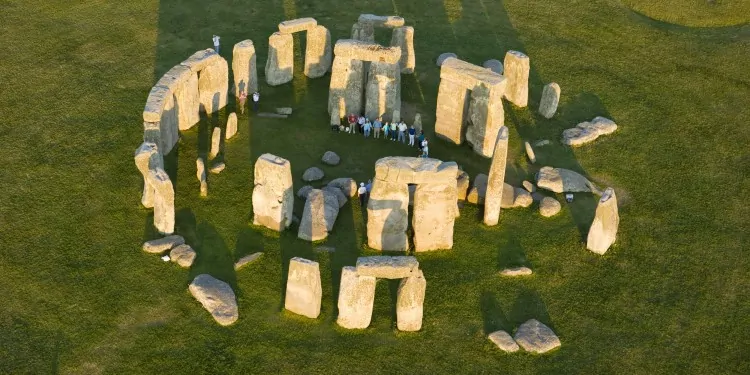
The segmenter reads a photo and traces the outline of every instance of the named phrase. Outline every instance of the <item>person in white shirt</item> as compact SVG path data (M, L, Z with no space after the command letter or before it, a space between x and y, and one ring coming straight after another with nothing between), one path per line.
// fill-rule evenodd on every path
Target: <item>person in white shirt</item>
M359 116L358 121L358 129L360 133L363 133L364 129L364 125L366 121L365 117L363 116Z
M213 35L213 40L214 48L217 54L219 53L220 43L220 37L217 35Z
M259 92L255 91L252 95L254 110L257 114L258 111L259 101L260 96Z
M425 140L423 140L421 145L422 147L422 154L421 156L425 158L428 157L428 142L425 138Z
M399 123L398 128L398 141L403 142L401 143L406 143L406 136L405 136L407 128L406 124L403 121Z
M358 190L358 195L361 206L364 207L367 194L367 188L366 188L364 183L360 183L360 186Z

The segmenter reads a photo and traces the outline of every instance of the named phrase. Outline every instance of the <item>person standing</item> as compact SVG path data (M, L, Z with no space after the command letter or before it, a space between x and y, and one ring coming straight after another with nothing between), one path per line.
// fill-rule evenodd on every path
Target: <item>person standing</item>
M361 207L365 208L365 204L367 193L367 188L366 188L364 183L360 183L360 186L358 190L358 195Z
M422 147L422 157L426 158L427 156L428 158L428 142L425 138L421 143Z
M384 126L383 124L384 139L387 140L389 139L390 124L389 122L385 122Z
M422 144L425 139L425 136L423 131L420 131L420 133L417 140L418 149L421 151L422 149Z
M405 123L401 121L398 125L398 141L404 143L406 143L406 132L407 128Z
M351 127L352 129L355 125L357 121L357 117L354 113L350 113L347 118L348 125L347 130L347 131L351 133Z
M247 97L247 93L245 91L241 91L239 99L241 114L244 114L245 106Z
M369 118L365 123L363 128L364 130L364 137L367 138L369 137L371 132L372 126L371 121L370 123Z
M363 130L365 122L365 117L363 116L359 116L357 123L358 123L359 132L362 133L364 129Z
M257 114L259 107L259 102L260 96L259 92L255 91L252 95L254 109L254 113L255 111Z
M410 126L408 130L409 140L409 146L414 146L415 144L415 139L416 131L413 125L411 126Z
M373 125L374 131L374 138L377 139L379 138L382 125L381 118L379 117L374 121Z
M215 51L218 55L219 52L220 46L220 37L217 35L213 35L213 42Z

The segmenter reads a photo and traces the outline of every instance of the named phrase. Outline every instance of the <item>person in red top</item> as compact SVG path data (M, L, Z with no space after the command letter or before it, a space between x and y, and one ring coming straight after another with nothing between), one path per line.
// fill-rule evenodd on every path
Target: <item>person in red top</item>
M357 124L358 117L353 113L352 113L348 116L347 120L350 128L350 133L352 128L353 129Z

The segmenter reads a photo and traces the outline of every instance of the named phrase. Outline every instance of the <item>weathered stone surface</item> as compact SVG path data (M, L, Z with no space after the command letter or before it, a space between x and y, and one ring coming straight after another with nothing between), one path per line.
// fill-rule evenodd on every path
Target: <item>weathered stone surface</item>
M336 199L339 208L343 207L348 201L348 197L338 188L333 186L326 186L321 189L324 193L333 195Z
M147 183L153 188L154 194L154 225L159 233L166 234L172 234L174 230L175 217L174 204L174 192L173 185L166 172L162 168L158 167L154 169L150 169L147 179Z
M233 112L229 114L226 127L226 132L225 137L227 140L230 139L236 135L237 131L237 116L235 112Z
M222 172L226 167L225 163L223 162L218 162L220 163L216 163L209 169L210 173L214 174L218 174Z
M418 113L416 113L414 118L413 125L415 129L417 134L418 134L423 130L422 125L421 115Z
M530 268L526 267L517 267L515 268L509 268L505 269L500 272L500 275L505 276L511 277L520 276L527 276L533 274L533 272Z
M524 142L525 151L527 156L529 160L532 164L536 163L536 158L535 153L529 142Z
M506 53L504 64L504 75L507 79L507 85L504 97L518 107L526 107L528 103L529 80L530 62L528 56L520 52L511 50Z
M189 287L190 292L214 318L220 325L225 326L233 324L238 318L238 309L235 295L231 287L226 283L207 274L199 274L192 282Z
M398 46L390 47L385 47L376 43L350 39L341 39L336 42L334 49L334 53L337 58L339 57L370 62L379 62L389 64L397 64L401 56L401 50Z
M505 352L511 353L516 352L520 349L518 345L508 333L504 331L500 330L489 334L488 339L492 342L501 350Z
M372 24L373 27L384 28L396 28L400 27L404 25L405 21L402 17L398 16L381 16L370 14L361 14L358 18L358 23L367 23Z
M540 214L544 217L550 217L555 215L560 212L561 208L561 204L555 199L551 197L544 197L541 201L539 206L539 210Z
M198 76L198 87L200 99L200 105L202 110L207 113L213 113L225 107L227 102L228 88L228 65L226 60L219 56L211 63L205 66L200 72Z
M498 133L495 147L491 164L485 193L484 216L484 225L493 226L498 224L499 220L504 187L503 188L507 158L508 142L509 136L507 127L503 126Z
M252 199L254 218L252 222L256 225L261 225L277 231L283 230L291 224L294 199L291 170L291 165L286 159L270 154L263 154L256 160L254 171L254 186Z
M397 123L401 121L401 118L400 109L396 110L395 109L392 113L391 120L392 123ZM387 122L387 117L386 120Z
M164 110L161 112L162 116L161 120L156 122L144 122L144 142L157 143L159 152L163 155L168 154L172 149L179 139L179 135L177 121L177 112L175 111L174 98L172 94L167 94ZM158 87L154 87L152 91L158 89Z
M602 195L598 203L594 219L589 230L587 238L587 249L598 254L604 254L615 241L619 225L619 216L617 204L617 199L613 188L607 188Z
M557 110L559 102L561 89L557 83L552 82L546 85L543 90L539 110L540 114L546 118L550 119L554 116Z
M302 217L300 223L298 233L298 238L308 241L318 241L327 238L328 234L332 230L339 211L339 205L338 200L335 195L314 188L308 195L306 200Z
M533 202L533 197L529 192L522 188L514 187L514 200L513 207L523 207L525 208L530 206Z
M187 130L191 128L200 121L200 97L198 85L198 74L191 71L190 76L178 86L174 93L175 101L177 108L179 130Z
M391 41L391 46L398 46L401 50L401 57L399 63L402 74L410 74L414 72L415 64L415 57L413 40L414 36L414 29L411 25L394 28Z
M456 185L451 183L423 183L417 185L414 195L414 206L412 224L414 231L413 241L416 252L449 249L453 248L453 233L457 207L456 200Z
M536 142L535 142L534 146L536 147L540 147L545 146L550 144L550 141L545 139L541 140L540 140Z
M160 140L159 144L164 154L169 153L176 142L178 137L178 129L187 129L199 121L199 103L197 77L188 67L181 65L176 65L164 74L156 83L150 92L144 109L143 116L145 122L157 123L160 130Z
M148 182L149 169L163 168L163 156L158 152L158 147L155 143L147 142L143 142L135 152L134 159L136 166L143 178L143 182L144 186L142 195L141 202L144 207L151 208L154 206L154 196L155 192L153 187Z
M372 23L363 23L357 22L352 26L351 39L356 40L367 42L374 43L374 27Z
M397 313L397 328L401 331L418 331L421 329L423 316L423 306L425 298L426 286L426 282L422 270L416 270L411 276L401 280L398 290L396 311Z
M485 198L488 180L488 176L484 174L478 174L475 178L472 187L469 191L469 193L467 196L467 201L470 203L481 205L485 203Z
M331 246L318 246L314 248L313 251L317 253L334 253L336 250L336 248Z
M360 329L367 328L371 321L376 283L376 277L370 276L358 275L355 267L343 267L342 270L338 302L338 313L337 324L342 327L350 329Z
M256 115L259 117L268 118L285 119L289 116L276 113L262 112L260 112Z
M392 64L376 62L371 62L368 77L365 94L365 114L368 118L373 119L384 116L401 108L401 90L400 69L397 63Z
M345 195L351 198L357 196L358 185L356 181L351 178L337 178L329 182L327 185L339 188Z
M485 68L490 70L498 74L503 74L504 70L503 63L498 60L494 59L490 59L485 61L482 66Z
M200 197L206 197L208 192L207 187L206 173L204 160L201 157L196 160L196 176L200 185Z
M185 243L184 237L177 235L171 235L165 237L153 240L148 241L144 243L142 248L144 252L151 253L159 254Z
M456 162L443 162L437 159L429 158L405 157L386 157L378 160L375 166L375 179L393 182L400 182L406 184L435 183L440 183L455 184L458 168Z
M245 93L249 97L258 90L257 63L257 57L254 45L252 40L244 40L234 45L232 63L232 67L234 82L235 97L239 98L241 93Z
M297 195L299 197L306 200L309 194L314 188L310 185L305 185L298 190Z
M195 251L190 246L186 244L181 245L177 246L171 250L169 256L172 262L176 263L183 268L187 268L191 267L196 255Z
M285 308L294 313L315 319L319 316L321 307L322 289L320 277L319 263L299 257L295 257L290 260L287 283L286 285Z
M352 59L345 57L337 56L333 60L332 70L329 90L328 113L334 113L338 112L341 118L351 113L362 113L363 107L363 102L362 95L365 83L364 80L365 74L362 60ZM341 106L345 111L342 115L341 111Z
M199 72L208 66L215 63L220 57L213 48L208 48L206 49L197 51L187 59L180 64L187 67L194 73L198 73Z
M560 346L561 344L559 339L550 328L535 319L531 319L520 326L517 331L514 337L515 341L526 351L539 354L545 353Z
M562 136L562 143L571 146L579 146L593 141L602 135L612 134L617 129L617 125L612 121L603 117L596 117L590 122L584 122L577 125L577 127L564 130Z
M222 133L220 128L217 127L213 129L211 147L209 153L209 157L212 158L216 157L220 151L221 140L222 136L221 138Z
M532 182L524 180L522 183L523 188L529 192L530 193L534 193L536 190L535 186Z
M470 183L470 179L469 174L464 171L459 171L456 182L457 194L457 201L464 201L466 200L469 187Z
M541 168L537 174L537 187L557 193L570 192L591 192L592 190L593 184L583 176L576 172L561 168L554 168L546 166L546 167Z
M375 179L367 204L367 228L368 246L374 249L392 251L404 251L408 249L408 239L406 233L408 222L408 205L409 199L407 183L394 183Z
M255 261L260 258L263 254L263 252L258 252L244 256L235 262L234 267L235 270L239 270L249 264Z
M268 57L265 68L265 75L267 84L274 86L280 85L291 81L293 77L293 38L291 34L283 34L279 32L275 32L269 38L269 50Z
M339 164L340 162L340 158L335 152L331 151L326 151L322 157L321 160L323 163L334 166Z
M319 25L307 30L304 73L308 78L317 78L323 76L331 69L332 59L332 55L331 38L329 30L323 26Z
M416 274L419 269L419 263L415 257L411 256L370 256L366 257L358 257L356 264L356 271L359 276L370 276L378 278L393 279L397 279L409 277Z
M457 55L454 53L441 53L436 60L436 65L439 67L441 67L445 61L449 58L457 58Z
M304 31L308 31L313 28L317 26L317 21L313 18L306 17L308 18L300 18L291 20L287 20L280 23L278 25L279 32L283 34L291 34L297 32Z
M276 113L284 115L290 115L293 113L293 109L290 107L281 107L275 109Z
M321 169L317 167L309 167L303 174L302 179L307 182L320 180L321 179L325 176L324 172Z

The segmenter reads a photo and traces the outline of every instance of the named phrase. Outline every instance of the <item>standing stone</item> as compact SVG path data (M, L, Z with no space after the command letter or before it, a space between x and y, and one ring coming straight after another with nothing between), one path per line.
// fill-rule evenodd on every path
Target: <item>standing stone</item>
M504 331L500 330L490 334L487 338L491 341L500 349L505 352L511 353L516 352L520 349L518 345L508 333Z
M468 174L464 171L459 171L456 182L457 194L457 201L464 201L466 200L470 182L470 178Z
M393 29L391 42L391 46L398 46L401 50L401 57L399 63L401 74L410 74L414 72L415 64L415 57L413 40L414 36L414 28L411 26L401 26Z
M198 85L201 108L208 114L216 112L225 107L227 102L228 88L228 65L226 60L219 56L211 63L203 68L198 75Z
M394 123L396 123L401 121L401 116L400 109L397 109L392 112L391 122Z
M401 106L401 85L399 64L395 63L371 62L368 76L368 80L366 88L365 115L371 119L375 119L393 111L400 110Z
M469 93L466 88L462 85L447 79L441 79L438 91L438 99L436 111L436 120L435 127L436 135L441 138L455 144L462 144L465 138L464 131L465 130L466 104Z
M158 147L155 143L145 142L135 151L134 160L137 168L142 175L144 184L141 202L144 207L149 208L154 207L154 189L148 182L149 170L153 168L163 168L163 156L158 151Z
M540 214L544 217L551 217L557 214L561 209L561 204L555 198L549 197L545 197L540 201L539 210Z
M319 316L321 307L322 289L320 277L319 264L316 262L302 258L294 257L290 262L286 287L285 304L285 309L300 315L315 319Z
M607 188L602 195L597 206L595 216L588 233L587 240L587 249L598 254L604 254L615 241L619 223L619 216L615 191L611 188Z
M352 26L352 30L351 39L363 41L368 42L374 42L374 24L366 22L365 23L357 22Z
M557 110L560 97L560 88L558 84L553 82L546 85L545 86L542 93L542 97L540 103L539 111L541 115L548 119L552 118L555 114Z
M174 191L172 182L166 172L160 167L155 169L150 169L148 176L147 181L154 190L154 225L160 234L172 234L174 230L175 217L174 204Z
M504 70L503 63L498 60L494 59L489 59L491 60L488 60L483 63L483 67L489 69L489 70L499 74L503 74Z
M364 84L364 71L363 62L359 60L336 56L333 61L330 85L329 90L329 97L328 108L329 112L333 112L340 111L340 101L344 101L345 115L351 113L361 113L363 108L362 95Z
M181 84L174 94L176 103L178 110L178 120L179 130L187 130L191 128L200 121L200 98L198 84L198 75L192 71L187 78Z
M195 299L199 301L206 310L210 312L212 316L220 325L225 326L233 324L238 318L238 309L235 295L231 287L226 283L207 274L199 274L192 282L188 289Z
M415 275L402 279L398 288L397 303L397 328L401 331L418 331L421 329L423 317L423 306L425 298L426 282L422 270L418 270Z
M456 199L457 193L455 184L437 183L425 183L417 185L414 195L414 206L412 222L414 233L413 239L416 252L449 249L453 248L453 240L454 226L457 208Z
M323 26L318 25L307 30L304 73L307 77L316 78L323 76L330 70L332 62L332 57L331 38L329 30Z
M368 217L367 228L368 246L375 249L391 251L404 251L408 249L408 239L406 233L408 225L408 204L409 200L408 185L404 183L396 183L375 179L373 185L367 205L367 213Z
M415 129L417 134L418 134L423 130L422 125L421 116L418 112L417 114L415 114L413 125Z
M261 225L273 230L281 231L288 227L292 222L294 198L290 161L271 154L263 154L256 160L254 171L254 187L252 195L253 212L254 216L253 221L254 225Z
M227 140L230 139L236 135L237 131L237 116L235 112L231 112L228 117L226 129L226 133L225 137Z
M529 87L528 85L530 65L529 57L520 52L511 50L506 53L504 64L504 74L507 79L507 85L505 93L505 98L517 106L522 108L527 106L528 102L528 95Z
M529 160L532 164L536 163L536 159L534 151L532 147L529 142L524 142L524 143L526 154Z
M213 129L211 146L209 154L210 157L213 158L217 156L220 150L221 136L221 129L217 127Z
M265 68L265 75L267 84L273 86L280 85L291 81L293 77L293 38L292 34L285 34L278 32L274 32L269 38L269 50L268 57Z
M505 171L506 167L508 143L508 129L504 125L499 131L492 161L490 168L487 185L485 198L484 223L489 226L493 226L498 224L503 196Z
M207 187L206 172L204 160L201 157L196 160L196 176L199 182L200 186L200 197L206 197L208 192L207 191Z
M323 190L313 189L308 193L298 231L298 238L308 241L318 241L327 238L328 234L332 230L339 211L339 203L337 197L332 194L326 194Z
M358 275L355 267L348 266L342 268L341 278L338 301L338 313L337 324L343 328L352 329L363 329L368 327L370 323L373 309L376 283L376 277L370 276Z
M504 123L504 109L502 105L502 99L505 88L505 79L499 81L492 85L481 84L475 87L471 92L471 100L469 108L469 116L470 122L466 130L466 139L473 147L475 153L488 158L492 157L498 132Z
M559 339L549 327L548 327L534 318L520 325L514 337L515 341L525 350L529 352L540 354L547 352L560 346L561 344Z
M234 82L235 97L239 98L241 93L245 93L249 96L258 90L257 65L257 58L255 49L252 40L244 40L234 45L232 63L232 67Z
M439 55L436 61L436 65L439 67L441 67L444 62L449 58L457 58L457 55L454 53L444 53L440 55Z

